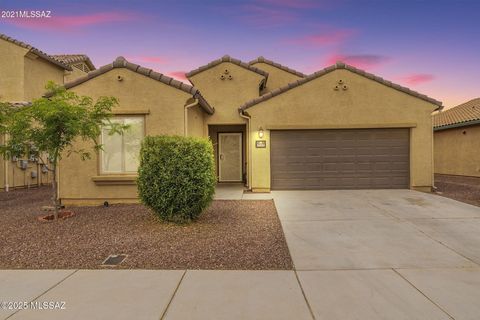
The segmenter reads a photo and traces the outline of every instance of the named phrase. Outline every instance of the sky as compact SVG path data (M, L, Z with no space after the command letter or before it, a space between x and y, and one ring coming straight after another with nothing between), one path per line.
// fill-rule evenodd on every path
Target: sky
M227 54L247 62L261 56L308 74L326 67L340 60L439 100L448 108L480 96L480 0L434 1L386 0L196 0L129 1L123 0L78 0L0 0L0 11L20 11L29 10L50 11L50 18L12 18L0 17L0 32L32 45L49 54L87 54L97 67L110 63L119 55L130 61L185 81L184 73Z

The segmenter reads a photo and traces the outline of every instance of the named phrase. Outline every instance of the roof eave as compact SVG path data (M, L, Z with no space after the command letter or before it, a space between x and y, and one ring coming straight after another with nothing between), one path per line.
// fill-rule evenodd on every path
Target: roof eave
M337 63L307 76L306 78L303 78L276 89L260 97L247 102L239 108L245 110L257 104L290 90L338 69L344 69L372 80L396 90L410 95L433 104L439 107L434 110L441 110L442 106L442 102L439 101L417 92L384 79L375 75L346 64L342 62L337 62Z
M450 129L464 127L480 124L480 119L476 119L476 120L467 121L453 124L445 125L436 127L432 130L437 131L447 130Z
M275 62L271 60L267 59L262 56L261 56L247 63L252 66L257 63L264 63L268 65L270 65L278 69L289 73L297 76L301 78L303 78L307 77L307 75L301 72L288 67Z

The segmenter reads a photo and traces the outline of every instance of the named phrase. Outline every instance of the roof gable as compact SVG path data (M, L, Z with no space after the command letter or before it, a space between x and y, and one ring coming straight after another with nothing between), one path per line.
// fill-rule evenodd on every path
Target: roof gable
M112 63L101 67L89 73L85 76L76 79L63 85L66 89L70 89L87 81L103 74L116 68L125 68L175 88L190 94L199 101L199 104L206 113L210 114L214 114L214 108L210 106L200 93L200 91L191 85L184 83L147 68L128 62L125 58L120 56Z
M94 70L96 69L92 62L88 56L84 54L63 54L59 55L52 55L54 58L70 66L77 63L82 63L82 62L86 64L90 70Z
M245 62L242 62L241 60L233 58L227 55L226 55L221 58L213 61L205 65L186 73L186 77L189 78L204 71L212 68L222 63L227 62L237 65L245 69L258 74L264 77L261 86L265 86L269 74L264 71L254 67Z
M476 123L480 123L480 98L476 98L452 108L436 114L433 116L434 128L437 130L448 129L448 128L465 126Z
M63 69L71 71L72 70L70 66L61 61L57 59L53 56L49 55L42 51L30 45L10 37L4 34L0 33L0 39L2 39L11 43L15 44L28 50L32 53L38 56L59 67Z
M272 66L297 76L303 78L307 77L307 75L303 74L303 73L280 64L275 62L271 60L266 59L262 56L259 56L259 57L253 60L248 63L249 65L253 65L257 63L264 63Z
M346 64L342 62L337 62L336 64L323 69L312 74L302 79L296 81L267 93L259 97L247 102L238 109L245 110L259 103L281 94L285 92L309 82L335 70L341 69L345 69L362 76L397 90L408 94L431 103L438 106L438 110L442 108L442 102L439 101L417 92L384 79L375 75Z

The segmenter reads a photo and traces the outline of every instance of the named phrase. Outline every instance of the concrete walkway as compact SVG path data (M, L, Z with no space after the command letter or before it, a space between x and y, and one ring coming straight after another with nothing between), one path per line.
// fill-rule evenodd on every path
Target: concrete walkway
M41 271L9 270L0 271L0 301L27 302L28 310L5 310L5 304L0 305L0 319L241 319L364 319L368 320L401 319L439 320L443 319L478 320L480 311L480 208L433 195L406 190L274 192L268 195L243 194L240 199L273 197L296 269L291 271L125 270L45 270ZM49 310L41 303L50 303L54 310Z
M273 192L274 199L301 286L316 319L480 319L480 208L435 195L406 190L358 190L354 191L283 191Z

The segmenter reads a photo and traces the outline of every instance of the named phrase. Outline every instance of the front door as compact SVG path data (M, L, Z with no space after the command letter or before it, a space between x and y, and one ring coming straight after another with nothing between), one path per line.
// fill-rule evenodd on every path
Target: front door
M242 133L219 133L218 136L219 149L218 156L218 160L219 182L242 182Z

